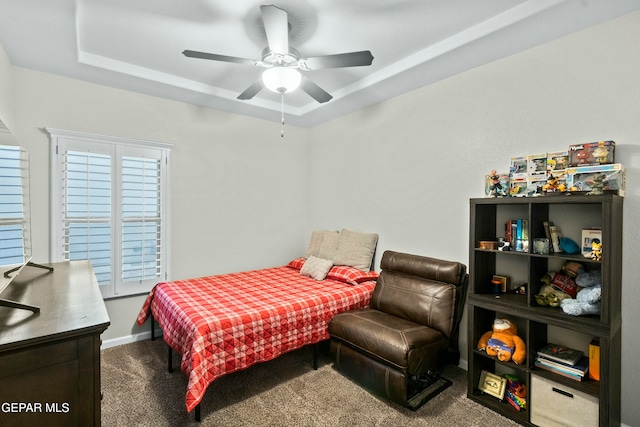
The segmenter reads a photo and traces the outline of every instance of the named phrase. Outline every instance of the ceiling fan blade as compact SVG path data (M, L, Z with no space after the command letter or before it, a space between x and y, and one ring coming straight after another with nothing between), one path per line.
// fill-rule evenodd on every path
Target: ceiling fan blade
M254 83L250 86L237 97L237 99L243 100L247 100L253 98L257 93L261 91L264 87L263 83L261 79L259 79Z
M288 15L286 11L273 5L260 5L264 27L268 42L269 48L272 52L280 54L289 54L288 33Z
M302 76L301 84L299 88L308 94L318 102L321 103L327 102L333 98L331 95L312 81L304 76Z
M256 61L254 60L244 58L234 57L209 53L195 51L189 50L184 50L182 53L187 57L204 59L236 63L252 65L256 64Z
M370 66L374 58L370 51L366 51L362 51L339 54L330 55L308 58L305 61L308 67L312 70L331 68L335 68L359 66Z

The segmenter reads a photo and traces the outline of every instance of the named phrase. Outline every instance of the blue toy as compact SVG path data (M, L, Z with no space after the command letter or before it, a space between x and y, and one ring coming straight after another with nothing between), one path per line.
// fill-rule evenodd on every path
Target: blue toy
M570 254L576 254L580 252L580 249L577 243L571 239L569 238L563 237L559 239L559 245L560 247L565 253Z
M566 299L561 301L560 305L563 311L567 314L576 316L583 315L596 315L600 313L601 287L601 275L599 270L580 273L575 279L577 284L583 288L577 294L575 299Z

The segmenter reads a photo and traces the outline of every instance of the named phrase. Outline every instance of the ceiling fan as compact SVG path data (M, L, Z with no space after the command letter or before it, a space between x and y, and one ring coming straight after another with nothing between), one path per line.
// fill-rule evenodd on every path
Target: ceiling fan
M251 85L236 98L243 100L247 100L252 98L265 87L275 92L282 94L290 92L299 87L317 101L323 103L331 100L332 96L300 72L313 70L371 65L373 58L370 50L306 58L302 58L299 52L289 46L289 30L288 15L286 11L273 5L261 5L260 8L268 45L263 51L261 60L255 60L203 52L188 50L181 52L187 57L260 66L266 68L260 79Z

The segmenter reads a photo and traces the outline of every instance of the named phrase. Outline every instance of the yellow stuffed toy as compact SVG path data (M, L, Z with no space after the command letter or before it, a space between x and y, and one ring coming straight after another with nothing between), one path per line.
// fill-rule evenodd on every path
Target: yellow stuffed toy
M523 340L517 334L517 327L508 319L495 319L493 323L492 331L486 332L480 339L476 348L481 351L486 351L489 356L496 357L501 361L505 362L512 360L518 364L522 364L526 358L526 346Z

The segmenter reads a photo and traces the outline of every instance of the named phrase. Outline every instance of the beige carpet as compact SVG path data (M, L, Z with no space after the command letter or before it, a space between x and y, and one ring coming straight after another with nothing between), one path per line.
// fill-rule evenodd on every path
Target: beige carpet
M453 381L453 385L415 412L390 403L368 392L336 371L326 351L322 351L317 372L312 367L313 350L310 346L282 356L276 360L255 365L247 369L218 379L210 385L202 402L202 420L199 424L195 422L193 413L187 413L184 402L187 380L186 375L180 371L179 355L174 352L174 373L168 374L166 366L166 344L160 339L139 342L102 350L102 426L116 426L383 426L516 426L519 425L473 402L466 398L466 370L448 366L443 375Z

